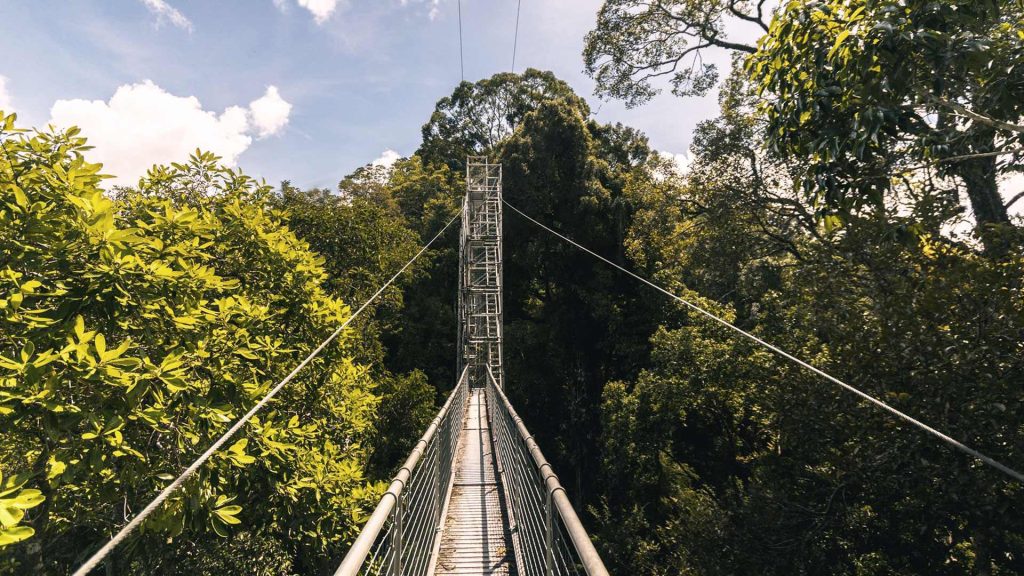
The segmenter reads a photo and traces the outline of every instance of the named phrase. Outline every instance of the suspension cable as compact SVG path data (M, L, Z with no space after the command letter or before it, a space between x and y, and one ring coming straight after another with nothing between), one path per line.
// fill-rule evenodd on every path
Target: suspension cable
M462 17L461 4L461 0L458 0L458 14L459 36L459 45L460 67L461 80L465 81L464 67L463 44Z
M664 288L598 254L532 218L503 199L503 203L528 221L596 258L683 304L692 310L745 337L781 356L841 387L897 417L938 438L953 447L989 465L1019 481L1024 482L1024 474L1017 471L908 415L884 402L846 383L816 367L717 316L700 306L670 292Z
M446 225L349 317L283 379L277 384L257 403L225 432L204 452L135 517L73 573L73 576L85 576L93 569L120 543L126 538L201 466L229 439L262 408L357 317L443 234L461 214L456 214Z
M521 6L521 0L517 0L517 6L515 26L514 43L513 48L512 63L511 72L514 73L515 71L515 67L517 47L519 25Z

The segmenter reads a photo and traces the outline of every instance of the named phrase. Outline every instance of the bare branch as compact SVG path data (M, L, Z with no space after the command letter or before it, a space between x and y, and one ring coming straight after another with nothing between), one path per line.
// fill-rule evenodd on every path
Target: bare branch
M721 40L718 37L720 32L712 27L709 22L704 22L697 26L696 34L703 40L717 47L753 54L757 51L755 46ZM675 21L684 23L688 26L692 26L692 23L688 22L682 17L673 13L659 1L652 5L667 17Z
M961 115L976 121L999 129L1008 130L1024 134L1024 126L1000 121L973 111L959 104L934 95L929 95L928 98L937 103L951 109Z
M1015 203L1024 197L1024 190L1013 197L1004 205L1007 210Z
M736 8L736 0L728 0L728 8L731 13L738 18L745 21L755 23L767 33L769 29L766 23L761 18L761 10L762 6L759 2L758 9L758 16L749 15Z
M1024 147L1020 147L1011 149L979 153L966 154L937 159L930 162L914 165L904 168L892 173L891 177L897 177L915 171L934 167L946 163L950 163L976 159L1008 155L1024 154ZM882 174L874 176L856 178L850 181L850 183L866 182L874 179L886 177ZM892 166L879 166L877 170L882 170L890 168Z
M1018 148L980 153L976 153L953 156L936 160L934 163L936 164L940 163L955 162L974 159L1007 155L1012 155L1024 153L1024 147L1018 147Z

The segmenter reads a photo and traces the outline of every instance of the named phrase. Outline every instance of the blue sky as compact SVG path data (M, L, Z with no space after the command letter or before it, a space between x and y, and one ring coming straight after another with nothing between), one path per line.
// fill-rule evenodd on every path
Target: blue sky
M179 160L184 151L198 146L220 152L251 174L275 183L285 178L300 186L334 186L342 176L392 150L407 156L418 147L421 129L438 99L450 93L460 79L457 4L455 0L75 0L52 2L0 0L0 107L17 110L22 125L42 126L49 122L80 124L97 145L96 158L133 180L146 164ZM592 95L593 83L582 72L582 38L593 26L601 0L522 0L517 66L551 70L590 100L600 122L620 121L645 131L656 149L675 154L687 151L695 123L717 114L716 97L681 99L666 93L640 109L628 110L619 102L601 102ZM510 68L517 0L462 0L465 79L475 80ZM711 55L724 62L726 54Z

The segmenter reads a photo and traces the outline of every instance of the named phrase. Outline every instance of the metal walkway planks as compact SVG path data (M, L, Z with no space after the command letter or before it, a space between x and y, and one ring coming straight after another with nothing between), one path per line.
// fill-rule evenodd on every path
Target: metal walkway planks
M455 468L456 474L444 524L438 560L435 573L442 575L516 575L504 495L495 475L496 469L488 423L483 389L475 388L471 392L467 415L460 439Z

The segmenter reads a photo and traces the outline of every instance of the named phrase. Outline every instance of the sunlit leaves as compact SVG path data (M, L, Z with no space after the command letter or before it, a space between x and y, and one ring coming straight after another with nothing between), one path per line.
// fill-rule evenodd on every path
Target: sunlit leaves
M248 443L248 438L242 438L230 446L227 450L225 456L234 464L239 467L244 467L249 464L255 462L255 458L246 453L246 447Z
M760 103L769 150L806 165L801 191L821 216L830 213L845 220L852 214L892 208L905 187L918 186L938 197L946 194L952 183L934 176L959 178L966 188L978 233L987 248L1001 255L1008 247L1004 231L1010 222L996 183L999 173L1018 171L1020 163L1011 156L992 157L994 151L1010 152L1021 147L1021 133L960 113L963 109L1015 124L1024 112L1018 93L1024 81L1024 47L1015 34L1024 27L1020 2L963 0L935 2L929 0L867 2L863 0L808 1L788 1L745 66L763 98Z
M34 534L34 528L19 524L25 516L25 511L41 504L45 499L38 489L23 488L29 478L23 477L10 477L5 478L0 473L0 548L24 540Z
M241 523L240 519L236 517L242 510L242 506L229 504L235 499L222 495L216 499L212 512L211 521L211 525L213 529L218 535L226 537L229 533L229 527L233 525L237 525Z
M288 229L268 202L270 190L241 173L219 166L215 155L199 152L176 166L155 168L133 189L100 190L100 166L85 162L86 145L75 131L18 135L7 117L1 137L7 153L0 157L0 446L0 469L20 471L18 491L0 495L0 546L33 537L47 546L46 570L60 572L147 502L351 312L345 304L325 293L323 261ZM126 546L124 562L132 563L133 549L163 555L239 530L288 531L293 523L304 526L302 546L311 562L351 530L350 509L365 502L362 468L372 424L355 405L351 424L334 407L342 401L364 403L371 412L377 401L366 373L344 369L346 334L303 371L267 410L193 477L144 526L136 538L162 546ZM327 442L346 447L331 456L351 468L326 462L329 469L346 479L318 487L321 496L292 509L279 504L300 501L311 487L295 479ZM53 494L44 517L30 518L42 493ZM249 519L239 513L251 503L263 512ZM190 538L167 547L166 540L186 533ZM301 410L302 417L278 409L279 405Z

